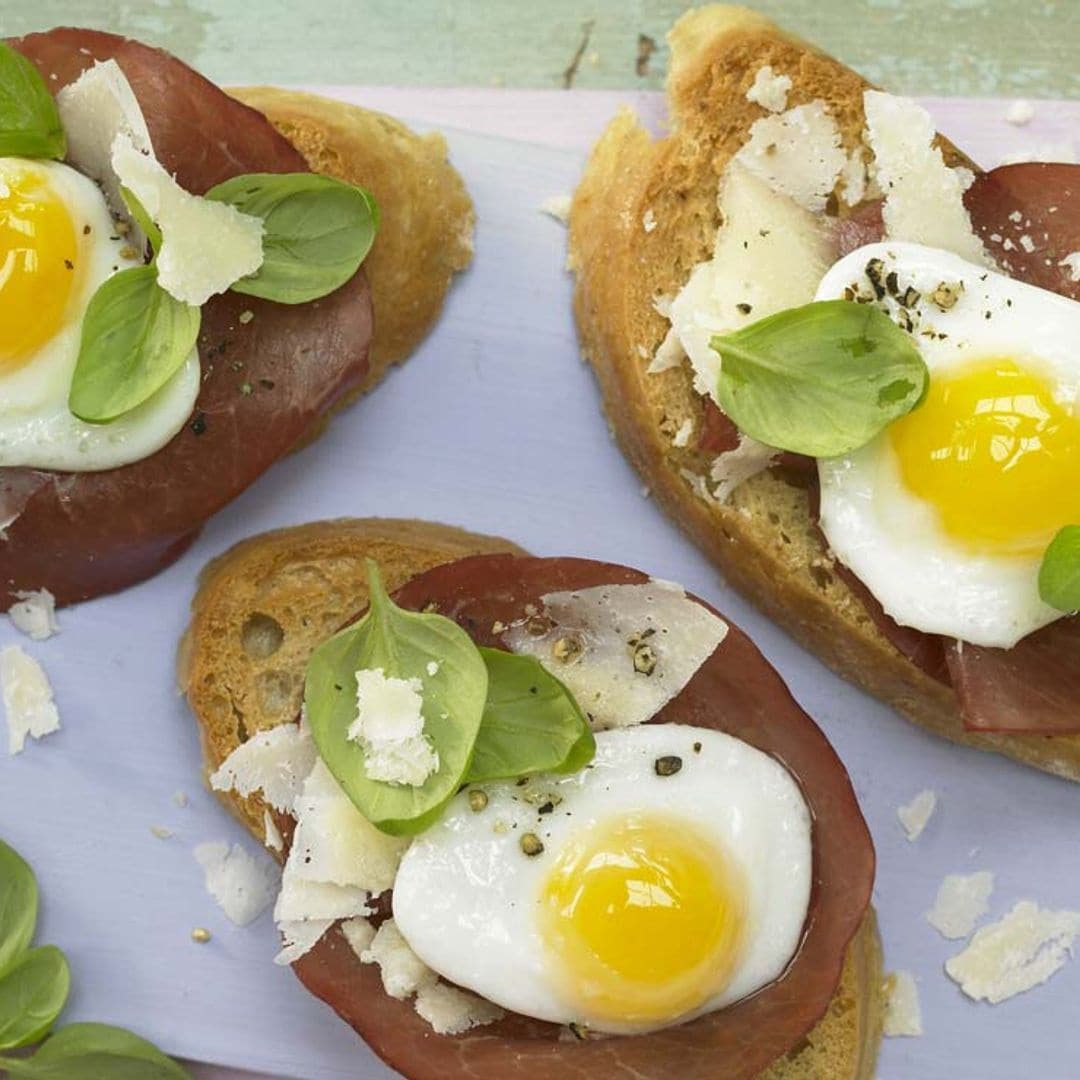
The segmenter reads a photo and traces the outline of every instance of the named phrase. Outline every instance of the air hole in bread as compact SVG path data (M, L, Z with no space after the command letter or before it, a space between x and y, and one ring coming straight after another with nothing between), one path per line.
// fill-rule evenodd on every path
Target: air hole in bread
M260 674L256 681L256 690L260 709L269 716L276 718L287 712L291 715L299 708L299 701L294 701L294 685L296 681L292 675L284 671L271 670Z
M241 633L242 648L249 657L256 660L264 660L274 655L282 645L284 638L284 630L278 621L263 613L255 612L248 616L244 623Z

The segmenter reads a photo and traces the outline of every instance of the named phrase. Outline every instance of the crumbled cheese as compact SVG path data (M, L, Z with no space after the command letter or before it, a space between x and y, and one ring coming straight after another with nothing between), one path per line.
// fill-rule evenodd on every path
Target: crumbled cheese
M113 143L111 165L122 185L132 192L161 230L162 244L157 257L158 281L162 288L180 301L199 307L212 296L223 292L238 280L256 272L263 263L263 221L224 203L195 196L184 190L152 156L139 150L128 135L121 132Z
M767 64L758 69L753 83L746 93L746 100L759 105L773 113L781 113L786 107L788 94L792 86L792 80L788 75L774 73L772 66Z
M840 175L840 194L843 201L848 207L853 207L861 203L868 195L868 180L867 169L862 147L855 147L848 155Z
M931 790L922 790L910 802L897 808L897 816L909 842L914 842L921 836L936 809L937 799L936 793Z
M694 424L692 417L685 418L672 438L672 444L676 447L684 447L689 444L693 431Z
M549 196L540 204L540 211L564 224L568 224L572 202L572 196L568 194Z
M360 959L365 963L378 963L384 988L391 997L401 1000L409 997L425 986L434 983L438 976L419 959L402 936L393 919L387 919L378 928L368 948L361 953Z
M568 687L596 729L627 726L645 722L677 695L726 636L728 624L682 592L652 582L639 585L606 585L542 596L543 614L552 624L539 636L528 620L514 625L505 639L514 651L532 655Z
M933 908L926 915L927 920L943 937L953 940L965 938L970 935L979 921L989 911L989 901L994 885L994 875L988 871L980 871L969 875L951 874L944 879L938 890Z
M790 197L800 206L813 213L822 212L847 162L847 155L842 147L839 128L823 102L815 101L779 114L761 118L752 125L748 140L735 156L736 161L767 184L773 191Z
M726 503L737 488L747 480L765 470L775 459L779 451L740 433L737 447L720 455L713 460L710 471L710 477L714 485L712 496L718 503Z
M58 632L58 626L55 613L55 598L47 588L34 591L18 591L14 594L19 600L9 609L8 614L16 629L35 641L44 641Z
M343 921L340 925L340 929L354 953L358 958L370 947L376 931L374 925L365 917L356 917Z
M945 971L969 997L996 1004L1045 982L1064 965L1080 930L1080 912L1042 910L1033 901L1020 901L1000 921L980 928L963 951L946 962Z
M1035 117L1035 110L1031 103L1021 99L1013 102L1009 107L1006 113L1005 117L1008 123L1018 126L1022 126L1027 124Z
M224 842L209 842L198 845L194 850L195 859L203 869L206 888L229 920L238 926L245 926L255 920L273 901L279 879L278 867L264 858L255 858L236 843L231 846Z
M483 998L440 981L422 986L416 994L415 1007L417 1012L439 1035L458 1035L472 1028L495 1022L503 1018L505 1014L502 1009Z
M649 365L646 370L647 374L654 374L677 367L681 364L686 355L676 331L672 326L658 347ZM648 358L648 351L646 350L643 358Z
M117 135L124 134L141 153L153 153L152 145L145 118L127 78L115 60L110 59L88 68L76 81L61 89L57 95L57 106L67 139L67 158L76 167L101 185L113 213L126 220L128 212L119 191L120 181L112 167L112 148ZM137 230L131 235L132 245L141 251L146 239Z
M333 920L312 920L277 924L282 937L283 947L274 958L274 963L280 965L289 965L307 954L321 939L333 923Z
M1059 262L1059 265L1065 267L1069 270L1072 281L1076 282L1080 281L1080 250L1069 254Z
M357 716L347 729L347 738L361 745L364 751L364 771L370 779L389 783L419 786L439 768L439 758L430 741L424 734L422 683L419 678L403 679L386 676L381 668L357 671Z
M11 756L23 751L27 736L38 739L59 729L60 721L58 710L54 702L52 688L40 664L17 646L9 646L0 651L0 681L8 731L8 749Z
M649 207L644 214L642 220L642 224L643 230L647 233L651 233L657 226L657 221L653 209Z
M916 983L911 973L902 969L887 975L885 985L885 1007L883 1031L887 1037L908 1037L921 1036L923 1032L921 1011Z
M975 233L963 201L966 177L946 165L940 151L933 143L935 132L932 120L926 110L911 100L868 89L864 94L866 122L866 141L873 151L876 178L885 195L883 217L888 238L942 248L970 261L986 265L994 265Z
M283 813L290 812L306 778L315 764L317 751L309 732L302 730L296 723L286 723L254 734L236 748L210 777L210 785L216 791L235 792L245 798L258 790L271 808Z
M266 847L276 852L281 852L283 849L283 837L268 809L264 809L264 843Z

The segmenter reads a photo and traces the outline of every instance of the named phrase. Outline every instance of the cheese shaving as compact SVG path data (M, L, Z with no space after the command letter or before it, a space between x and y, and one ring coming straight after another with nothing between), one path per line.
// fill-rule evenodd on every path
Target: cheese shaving
M899 970L887 976L885 983L885 1007L883 1027L884 1035L890 1037L914 1037L923 1035L921 1010L917 988L914 978L909 971Z
M914 842L921 836L936 809L937 799L936 793L931 790L923 790L914 797L911 802L898 808L896 814L909 842Z
M951 940L966 938L970 935L979 921L989 910L989 899L994 889L994 875L988 871L981 871L969 875L949 874L939 887L933 908L926 915L927 921L944 937Z
M681 364L686 355L676 331L672 326L658 347L646 371L649 374L654 374L677 367ZM648 356L647 349L645 355Z
M714 485L712 494L714 499L721 504L728 502L735 490L747 480L768 468L780 452L776 449L759 442L740 432L738 447L724 453L713 460L710 472L710 477Z
M199 844L194 850L195 859L203 869L206 888L229 920L238 926L248 925L267 909L273 901L279 878L278 868L272 862L252 856L238 844L229 845L223 841Z
M274 964L287 965L295 962L311 950L322 938L332 924L334 920L320 920L318 921L301 921L278 924L278 929L282 937L283 947L274 958Z
M457 1035L473 1028L495 1022L503 1018L505 1014L502 1009L483 998L440 981L421 987L417 993L414 1005L417 1012L439 1035Z
M266 847L276 852L281 852L283 849L283 838L269 810L264 810L264 843Z
M946 962L945 970L967 996L995 1004L1033 988L1047 980L1061 968L1072 951L1080 926L1080 912L1042 910L1034 902L1025 900L1017 903L1010 913L997 922L980 928L964 950Z
M254 734L236 748L210 777L210 785L215 791L236 793L245 798L258 791L272 808L282 813L290 813L305 780L315 763L317 751L309 733L294 723L287 723Z
M437 975L418 958L399 931L394 919L388 919L379 926L370 945L360 956L361 962L378 964L384 988L391 997L402 1000L411 996L423 987L437 981Z
M8 749L11 756L23 752L27 736L38 739L60 729L59 712L54 702L52 687L41 665L18 646L8 646L0 651L0 682L8 730Z
M22 633L33 640L40 641L46 640L59 631L55 613L55 598L48 589L32 591L18 591L14 594L19 600L9 609L8 614L14 626Z
M359 958L370 946L375 935L375 928L367 918L357 917L343 921L340 925L340 929L354 953Z

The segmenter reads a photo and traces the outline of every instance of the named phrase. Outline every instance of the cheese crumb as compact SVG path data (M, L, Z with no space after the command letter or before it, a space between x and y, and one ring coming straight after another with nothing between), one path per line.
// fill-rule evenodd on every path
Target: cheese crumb
M393 918L383 922L375 933L370 946L361 953L360 959L365 963L375 963L379 965L384 988L390 996L400 1000L407 998L425 986L435 982L438 976L418 958L399 931Z
M1017 903L1010 913L997 922L980 928L964 950L946 962L945 971L968 997L996 1004L1045 982L1064 965L1080 930L1080 912L1041 910L1035 902L1025 900Z
M369 949L376 933L375 929L370 920L364 917L356 917L343 921L340 925L340 929L355 954L358 958Z
M966 938L970 935L979 921L989 910L989 899L994 889L994 875L988 871L980 871L969 875L951 874L946 876L939 887L933 908L926 915L927 921L944 937L951 940Z
M209 842L198 845L194 850L195 859L203 869L206 888L229 920L238 926L245 926L252 922L268 908L273 901L279 879L278 869L272 862L252 856L238 844L229 845L224 842Z
M267 848L276 852L281 852L283 849L283 838L268 808L264 810L264 843Z
M274 958L274 963L283 966L293 963L314 948L333 923L333 920L304 920L277 924L282 938L283 947Z
M847 156L841 145L841 136L835 121L822 101L815 101L778 114L762 118L752 125L748 142L736 153L735 160L777 192L788 196L801 206L814 213L822 212L847 162Z
M672 438L672 444L676 447L684 447L688 445L693 432L693 419L688 417L682 423Z
M897 816L909 842L914 842L921 836L936 809L937 799L936 793L931 790L923 790L916 795L911 802L897 808Z
M653 209L649 207L644 214L642 220L642 227L646 233L651 233L657 226L657 221Z
M565 225L569 220L572 202L572 196L568 194L549 196L540 205L540 211Z
M883 1031L887 1037L914 1037L923 1035L921 1011L917 988L913 975L906 970L899 970L888 975L885 981L885 1007Z
M1027 124L1035 117L1035 110L1030 102L1022 99L1013 102L1009 107L1006 113L1005 117L1008 123L1018 126L1022 126Z
M11 756L23 751L27 736L38 739L60 729L60 720L58 710L54 702L52 688L40 664L17 646L9 646L0 651L0 681L8 731L8 749Z
M33 640L40 641L46 640L59 631L55 613L55 598L48 589L32 591L18 591L14 594L19 600L9 609L8 614L15 628Z
M422 684L419 678L403 679L386 676L381 668L357 671L357 716L347 729L347 738L360 744L364 750L364 770L369 779L390 783L419 786L439 768L439 756L424 733Z
M1075 251L1066 256L1059 263L1060 266L1064 266L1069 270L1072 282L1080 282L1080 251Z
M245 798L258 790L272 808L282 813L290 813L305 779L316 762L317 752L309 733L294 723L286 723L254 734L236 748L210 777L210 785L216 791L235 792Z
M483 998L438 980L420 988L416 995L415 1006L417 1012L439 1035L456 1035L476 1027L498 1021L505 1015L502 1009Z
M646 371L647 374L654 374L677 367L681 364L686 355L676 330L673 326L658 347ZM649 354L646 349L645 356Z
M770 65L766 64L757 70L753 83L746 93L746 100L759 105L771 113L781 113L786 107L788 94L792 86L792 80L789 76L775 73Z

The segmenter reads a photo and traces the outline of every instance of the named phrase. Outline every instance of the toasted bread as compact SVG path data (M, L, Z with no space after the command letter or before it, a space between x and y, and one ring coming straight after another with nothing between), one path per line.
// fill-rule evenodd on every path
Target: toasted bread
M364 266L371 283L375 318L375 333L365 391L380 379L388 367L405 359L428 333L437 318L454 275L468 267L473 253L474 208L462 179L449 162L446 142L438 133L421 136L385 114L311 94L268 87L230 88L229 94L262 112L301 152L312 170L354 183L372 192L381 212L380 230Z
M977 734L965 731L953 691L902 656L877 628L860 601L833 571L833 563L812 520L807 492L774 471L760 473L737 488L727 504L697 495L693 478L709 476L712 455L672 444L672 431L689 416L699 431L704 409L687 364L649 375L646 370L669 325L652 306L655 297L677 294L697 264L711 257L719 216L716 199L719 176L764 110L745 98L759 68L765 64L792 78L789 106L822 99L836 118L846 147L856 146L863 126L862 95L869 84L848 68L743 7L715 5L688 12L673 27L667 88L672 134L655 142L629 111L620 113L597 143L573 200L570 221L570 264L576 275L575 308L582 348L597 375L611 429L659 504L711 558L734 586L837 672L893 706L910 719L952 741L1001 753L1069 779L1080 779L1080 737ZM945 139L938 139L947 161L957 165L968 160ZM649 211L656 226L647 232L640 224Z
M306 661L312 650L366 603L365 557L376 559L389 591L428 568L469 554L521 550L510 542L424 522L381 519L345 519L277 530L249 539L212 561L204 570L192 606L192 620L179 649L178 677L201 733L207 771L213 771L249 734L293 720L299 711ZM883 1015L881 947L872 910L849 947L842 978L826 1015L796 1048L762 1074L763 1080L868 1080L873 1077ZM265 837L264 803L258 793L243 799L232 792L218 796L261 843Z

